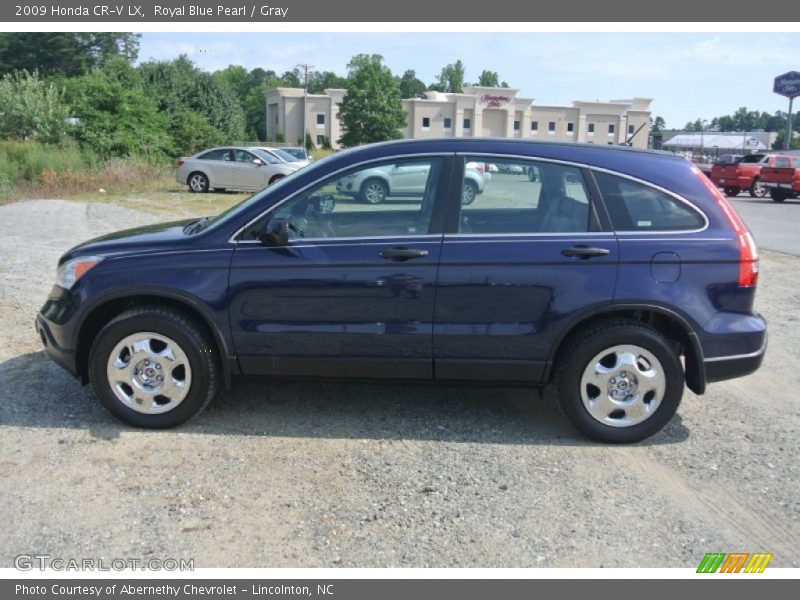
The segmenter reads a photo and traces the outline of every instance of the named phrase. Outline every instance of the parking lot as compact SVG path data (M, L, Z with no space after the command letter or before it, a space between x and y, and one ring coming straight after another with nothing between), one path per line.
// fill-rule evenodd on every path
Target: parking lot
M677 416L660 434L640 444L618 448L587 441L572 428L554 402L552 391L455 387L242 381L189 424L172 431L140 431L119 424L75 381L44 355L33 327L34 316L53 282L57 257L73 244L108 231L170 218L108 204L45 200L0 206L0 271L5 279L0 296L0 500L7 518L0 532L0 566L9 567L17 554L45 553L60 557L149 558L194 558L196 567L253 566L442 567L696 567L706 552L773 552L772 566L800 567L800 405L798 401L800 348L800 201L779 204L742 197L733 200L763 249L757 307L770 322L770 345L763 367L751 377L715 384L700 398L687 390ZM183 214L191 198L181 193L175 214Z

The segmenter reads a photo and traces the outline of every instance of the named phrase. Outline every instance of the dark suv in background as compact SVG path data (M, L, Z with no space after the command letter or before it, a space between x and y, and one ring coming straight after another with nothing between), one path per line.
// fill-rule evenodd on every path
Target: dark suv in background
M589 437L610 442L633 442L657 433L677 410L685 386L702 395L708 383L752 373L762 362L767 340L765 320L753 310L758 270L757 250L747 227L713 184L685 159L666 154L615 147L487 139L406 140L367 146L339 153L291 175L218 216L146 227L104 236L69 250L59 261L58 278L35 323L48 354L83 382L91 383L98 398L114 415L135 426L162 428L178 425L195 415L238 375L302 378L335 378L507 385L556 384L566 416ZM367 169L404 170L428 173L417 193L369 205L341 192L339 182ZM475 202L463 203L469 163L514 165L514 171L538 174L533 178L495 172Z

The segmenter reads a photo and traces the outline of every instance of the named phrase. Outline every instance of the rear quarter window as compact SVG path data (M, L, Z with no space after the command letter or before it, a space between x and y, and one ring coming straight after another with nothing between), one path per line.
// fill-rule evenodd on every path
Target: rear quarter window
M792 160L787 157L775 157L775 168L793 168Z
M701 229L706 221L697 210L661 191L646 185L621 177L597 171L594 175L611 218L613 227L617 231L675 231Z

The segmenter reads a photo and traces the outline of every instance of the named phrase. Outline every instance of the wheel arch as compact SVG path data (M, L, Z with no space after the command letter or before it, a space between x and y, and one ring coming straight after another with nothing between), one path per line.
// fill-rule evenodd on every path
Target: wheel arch
M371 174L364 178L359 187L359 193L361 193L368 182L372 180L378 180L382 182L386 188L387 192L387 196L391 194L391 189L390 178L381 174L374 173L376 174Z
M681 353L685 358L684 367L687 387L700 396L706 391L706 376L702 349L694 328L686 318L673 310L657 305L613 304L588 311L577 316L564 326L551 350L545 374L545 380L551 382L556 366L561 359L572 338L581 330L598 322L618 319L647 324L669 339L679 344Z
M225 387L229 390L235 367L235 362L223 332L216 326L212 317L199 301L186 295L158 289L153 290L137 288L137 290L119 291L105 296L87 310L77 326L76 361L76 371L83 384L88 383L88 359L92 343L103 326L116 316L129 309L142 306L152 305L167 306L189 315L211 336L217 346Z

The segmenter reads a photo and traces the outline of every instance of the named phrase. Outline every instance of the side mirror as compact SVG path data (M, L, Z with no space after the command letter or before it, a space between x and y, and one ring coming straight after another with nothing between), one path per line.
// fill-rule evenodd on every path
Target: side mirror
M254 158L251 163L257 166L261 166L265 163L262 160L258 158Z
M289 246L289 235L290 223L288 219L282 218L273 218L267 221L264 231L259 234L259 239L264 246L277 247Z

